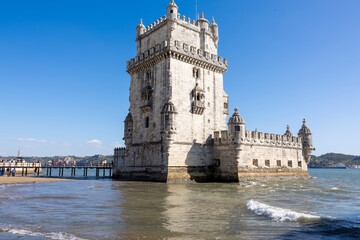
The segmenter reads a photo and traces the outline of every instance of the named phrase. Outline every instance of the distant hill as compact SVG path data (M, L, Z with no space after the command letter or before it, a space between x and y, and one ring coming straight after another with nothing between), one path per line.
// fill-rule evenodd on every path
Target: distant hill
M339 165L340 164L347 166L358 165L360 165L360 156L342 154L338 153L328 153L317 157L316 156L312 156L309 164L308 167L334 167Z
M336 153L329 153L319 156L312 156L308 167L335 167L341 164L347 166L360 165L360 156L351 155ZM27 162L31 162L39 160L40 162L45 163L55 161L56 163L59 159L69 161L75 161L79 164L89 164L91 160L95 164L99 162L105 161L110 164L113 160L113 155L95 155L93 156L87 156L83 157L73 156L63 156L41 157L23 157ZM17 158L15 157L5 157L8 158Z

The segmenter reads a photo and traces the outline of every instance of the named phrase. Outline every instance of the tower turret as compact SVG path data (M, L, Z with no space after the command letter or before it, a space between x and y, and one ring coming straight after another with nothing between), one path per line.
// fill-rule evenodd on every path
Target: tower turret
M136 36L137 40L143 33L145 33L146 28L145 27L143 24L142 19L140 19L140 23L139 24L136 28Z
M228 129L230 134L230 138L235 141L239 141L244 138L245 138L245 122L243 118L239 115L238 110L236 107L234 110L235 111L231 117L229 118L228 125Z
M175 0L171 0L171 2L167 7L167 18L173 20L177 18L178 12L178 8L174 1Z
M217 45L219 38L218 30L218 26L215 21L213 16L212 21L210 25L210 29L212 33L213 37L216 47L217 47Z
M293 135L291 131L290 132L290 128L288 124L286 128L287 129L284 135L288 137L293 137Z
M201 12L201 16L200 17L196 22L200 27L202 29L208 30L209 25L209 21L208 20L204 18L204 14L205 13Z
M303 151L304 157L307 163L310 161L311 155L313 150L315 150L315 148L313 148L312 141L312 134L309 128L307 127L305 117L303 120L303 124L301 128L298 133L298 136L301 137L302 141Z
M131 114L130 111L125 119L124 124L125 122L124 131L124 137L125 145L129 146L132 142L133 126L133 119Z
M171 98L169 98L169 99L164 105L161 113L162 121L162 132L165 132L171 134L176 133L175 122L175 114L177 114L174 104L171 102Z

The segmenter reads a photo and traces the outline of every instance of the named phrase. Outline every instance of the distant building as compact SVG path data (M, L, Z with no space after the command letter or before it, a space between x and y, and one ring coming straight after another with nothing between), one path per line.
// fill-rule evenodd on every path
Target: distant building
M181 180L210 181L237 181L241 177L264 176L308 176L307 167L313 149L312 142L312 135L304 120L297 137L293 136L288 126L284 135L273 134L247 130L243 119L236 109L227 123L229 98L223 89L223 74L227 71L228 61L217 54L219 37L218 27L213 18L211 24L201 12L201 17L195 21L180 15L176 4L172 1L167 7L167 15L157 20L146 28L142 22L136 27L137 56L127 62L127 71L131 77L130 90L130 110L125 120L124 137L126 148L116 148L114 154L114 175L118 178L161 181Z

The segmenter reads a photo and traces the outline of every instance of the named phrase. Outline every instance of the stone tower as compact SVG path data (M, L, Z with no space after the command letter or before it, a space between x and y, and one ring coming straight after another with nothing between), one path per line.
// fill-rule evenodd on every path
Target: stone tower
M216 130L226 130L226 120L228 113L228 97L223 88L223 74L227 69L227 60L219 57L217 52L219 37L217 25L213 19L211 25L201 12L200 19L191 22L190 18L180 17L177 6L173 0L167 7L167 15L157 20L146 28L142 22L136 27L136 34L137 56L127 62L127 71L131 77L130 92L130 106L129 113L125 120L125 128L124 137L126 149L118 149L117 152L122 151L124 155L119 155L115 162L122 166L122 172L119 171L119 175L132 177L136 176L148 178L147 173L151 177L166 179L180 177L184 174L198 174L211 164L212 147L207 146L211 143L212 133Z
M145 28L142 19L136 29L137 56L127 62L127 71L130 76L130 105L129 112L125 120L124 134L125 148L116 148L114 152L114 176L124 179L164 181L175 180L207 180L238 181L239 177L258 176L307 176L307 164L313 151L311 133L304 122L298 136L294 137L288 128L284 135L273 134L247 130L244 121L236 109L226 125L226 121L228 114L228 96L223 89L223 75L227 70L227 60L218 56L219 29L213 17L211 24L201 12L201 18L192 21L178 13L178 7L173 0L166 8L167 14Z

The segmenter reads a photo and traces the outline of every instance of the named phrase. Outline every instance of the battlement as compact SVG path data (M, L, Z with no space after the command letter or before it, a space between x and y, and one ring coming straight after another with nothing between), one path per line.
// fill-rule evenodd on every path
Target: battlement
M245 138L240 138L239 143L248 144L266 145L273 146L295 147L302 148L302 144L301 137L288 136L284 135L275 134L259 132L257 130L253 131L245 130ZM222 144L226 144L233 141L233 140L227 130L219 132L215 130L213 140L216 145ZM221 137L220 135L221 132Z
M139 35L139 38L142 38L146 36L147 35L148 35L156 30L162 26L166 24L167 18L165 14L164 16L160 18L151 24L146 27L145 28L143 33Z
M122 148L115 148L114 151L114 157L120 156L124 156L126 153L126 148L124 147L120 147Z
M169 51L174 54L175 53L179 53L185 56L193 58L191 59L187 59L181 58L184 60L190 61L195 63L194 59L195 60L207 63L215 66L220 68L224 73L227 69L228 63L227 59L208 52L196 47L186 43L175 40L171 43L166 40L159 44L158 44L151 48L141 53L134 58L130 59L127 63L127 69L128 71L144 62L153 58L167 51Z
M181 14L178 14L176 19L173 20L174 22L192 30L200 33L201 32L201 28L200 24L196 20L192 20L188 17L187 19L185 15L184 14L181 18ZM169 20L165 14L164 16L158 19L154 22L146 27L144 27L144 29L143 33L138 36L139 39L144 37L150 34L166 24ZM204 30L207 34L211 35L212 34L209 28L205 28Z

